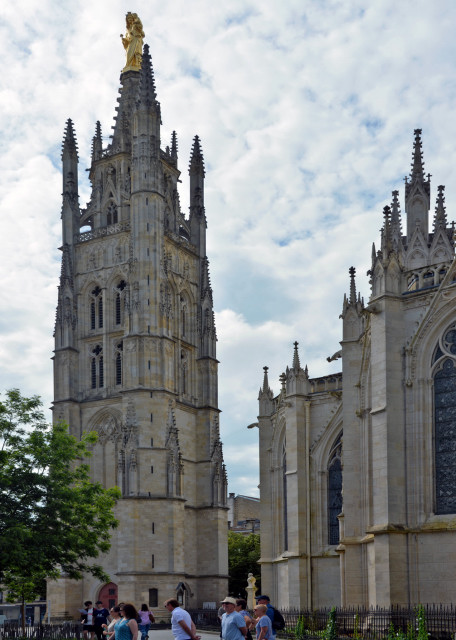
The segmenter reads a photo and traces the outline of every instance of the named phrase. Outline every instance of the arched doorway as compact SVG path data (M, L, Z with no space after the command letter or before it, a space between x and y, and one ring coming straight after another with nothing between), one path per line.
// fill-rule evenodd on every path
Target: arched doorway
M98 595L98 599L103 603L103 607L107 608L109 610L113 607L117 605L118 597L118 586L114 583L110 582L102 587Z

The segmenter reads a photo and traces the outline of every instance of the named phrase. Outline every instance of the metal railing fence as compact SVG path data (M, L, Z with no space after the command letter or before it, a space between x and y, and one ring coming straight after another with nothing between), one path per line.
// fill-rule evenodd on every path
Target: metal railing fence
M32 640L80 640L82 637L82 625L76 622L66 621L60 623L25 625L25 635L24 637L22 626L19 622L7 622L0 626L0 638L3 640L17 640L25 638Z
M403 634L407 636L407 640L415 640L417 634L418 620L418 608L395 606L387 609L383 608L335 607L335 617L337 629L337 638L342 639L365 640L390 640ZM327 625L331 608L325 608L316 610L280 609L286 624L285 629L277 633L278 637L291 638L298 640L304 640L321 639ZM456 607L452 605L423 605L428 635L428 640L456 640ZM217 610L197 609L188 610L198 629L220 630L220 623L217 616Z

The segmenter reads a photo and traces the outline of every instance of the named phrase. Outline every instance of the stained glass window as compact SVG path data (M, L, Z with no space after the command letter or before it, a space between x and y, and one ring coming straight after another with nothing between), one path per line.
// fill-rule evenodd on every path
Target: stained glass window
M444 361L442 368L434 375L435 445L435 486L436 500L435 513L440 514L451 514L456 513L456 371L455 362L449 358ZM456 348L456 330L451 330L444 336L444 348L453 353Z
M339 524L338 517L342 511L342 465L341 461L342 449L342 433L334 445L330 455L328 467L328 543L336 546L339 542Z

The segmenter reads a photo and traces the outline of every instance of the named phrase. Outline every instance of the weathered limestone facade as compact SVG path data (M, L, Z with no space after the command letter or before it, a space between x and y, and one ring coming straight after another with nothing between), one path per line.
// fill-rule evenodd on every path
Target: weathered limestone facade
M65 579L49 584L52 616L74 615L84 599L96 601L101 593L113 599L161 606L165 598L178 596L187 606L198 606L227 594L227 483L219 431L216 342L212 294L206 250L206 220L204 204L204 163L199 139L195 135L190 162L190 213L188 219L181 213L177 188L179 178L177 140L175 132L168 148L161 150L160 132L161 116L148 45L144 46L140 70L123 70L112 142L103 148L100 122L95 128L90 173L92 196L85 210L78 207L78 155L73 123L68 119L63 144L62 262L55 330L54 382L54 420L65 420L76 437L91 429L100 435L90 462L92 477L107 487L118 485L123 493L115 511L121 526L113 533L112 550L101 560L113 583L107 587L90 578L74 584Z
M355 290L355 270L350 268L350 294L343 299L341 351L332 358L342 357L342 374L312 381L300 364L296 342L292 366L282 376L282 391L275 398L270 388L266 369L259 399L261 523L272 522L271 528L262 527L262 589L280 607L317 607L335 605L378 605L456 602L456 367L456 262L454 258L454 226L447 223L443 186L439 186L431 233L429 229L430 175L425 176L421 148L421 130L416 130L411 174L405 181L406 232L403 236L398 192L394 190L391 206L385 206L380 251L372 250L371 295L367 307Z

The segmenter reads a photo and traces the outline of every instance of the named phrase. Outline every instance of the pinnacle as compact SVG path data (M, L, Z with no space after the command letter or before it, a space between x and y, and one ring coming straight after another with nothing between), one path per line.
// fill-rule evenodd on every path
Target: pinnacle
M101 158L102 152L102 134L100 121L96 122L95 134L92 140L92 160L97 160Z
M269 390L268 371L268 367L266 366L263 367L264 373L262 392L268 392Z
M421 135L422 131L421 129L415 129L414 132L415 138L414 142L413 157L411 166L412 168L410 176L412 180L412 182L414 178L419 178L423 179L424 175L424 164L423 160Z
M176 131L172 131L171 144L171 157L177 161L178 153L178 149L177 136Z
M77 143L72 120L69 117L66 122L66 126L63 139L62 146L62 158L65 151L71 155L75 155L78 161L78 150Z
M149 51L149 46L145 43L143 51L140 73L138 94L138 102L145 106L151 106L156 100L156 93L154 76L151 58Z
M410 190L413 184L417 183L422 185L428 196L430 191L430 174L427 175L427 179L425 180L423 155L422 150L421 129L415 129L414 132L415 139L414 140L411 168L410 176L405 178L405 187L406 197L410 194Z
M201 170L205 175L204 166L204 160L201 148L200 140L198 135L195 135L192 148L189 169L190 173L193 170Z
M445 198L444 193L445 187L442 185L438 185L438 193L436 203L435 213L434 220L434 232L439 228L446 228L447 224L447 220L445 202Z
M350 281L350 290L349 303L351 304L355 304L356 302L356 286L355 279L356 271L355 267L351 266L349 269Z
M293 364L292 366L295 371L297 371L301 368L298 350L298 344L299 344L296 340L294 343Z

